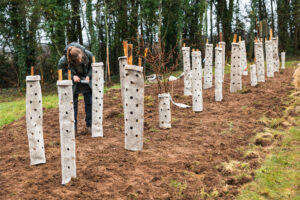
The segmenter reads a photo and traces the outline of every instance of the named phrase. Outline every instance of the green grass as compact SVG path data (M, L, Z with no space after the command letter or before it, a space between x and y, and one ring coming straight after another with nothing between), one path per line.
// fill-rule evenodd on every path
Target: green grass
M23 92L18 95L18 92L6 90L4 95L0 95L0 100L2 99L2 101L0 101L0 129L1 128L5 125L12 123L12 122L17 120L24 116L26 112L26 98ZM45 96L43 96L43 108L48 109L56 108L58 105L58 98L57 94L48 94ZM104 88L105 94L109 89L113 89L120 88L120 85L112 85L114 86L108 88L106 87ZM8 92L12 92L13 96L9 97ZM79 100L83 99L83 95L79 95Z
M261 167L256 172L254 181L248 184L243 187L241 192L237 199L240 200L256 200L279 199L277 200L286 199L284 200L300 199L300 131L300 123L295 127L293 127L286 131L281 145L274 148L271 155L268 156Z
M22 99L14 101L8 102L4 102L0 103L0 128L7 124L19 119L25 115L26 109L26 104L25 97L22 98ZM51 95L47 96L44 96L43 99L43 107L47 109L53 108L57 107L58 101L58 96L56 95Z

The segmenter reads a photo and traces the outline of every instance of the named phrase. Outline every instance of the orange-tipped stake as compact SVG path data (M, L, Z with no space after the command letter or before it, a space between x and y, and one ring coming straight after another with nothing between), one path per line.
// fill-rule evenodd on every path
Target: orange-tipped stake
M58 80L62 80L62 69L59 69L58 72Z
M196 50L193 48L192 51L193 52Z
M183 43L183 47L186 47L186 45L187 44Z
M35 67L31 66L31 76L34 76L34 68Z
M239 36L239 42L241 42L241 36Z
M222 48L222 44L220 42L219 47Z
M206 41L206 44L208 44L208 38Z
M71 70L69 68L68 73L68 80L71 80Z
M123 44L124 56L128 57L128 41L124 40L126 41L123 41Z
M92 59L92 63L95 63L95 56L93 56Z
M133 64L133 44L128 44L128 56L129 54L128 59L128 64L131 65Z
M139 57L138 62L138 66L142 66L142 59L143 58Z
M145 48L144 53L144 57L146 58L147 57L148 49L149 48Z
M272 29L270 29L270 41L272 38Z
M237 34L234 34L233 43L236 43L237 38Z

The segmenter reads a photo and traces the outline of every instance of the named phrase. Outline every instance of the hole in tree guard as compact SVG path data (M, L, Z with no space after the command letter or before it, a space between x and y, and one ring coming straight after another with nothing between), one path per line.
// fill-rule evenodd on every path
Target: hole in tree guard
M136 104L136 108L137 107L140 105Z
M136 122L138 122L138 119L136 119Z
M129 82L132 84L134 84L134 82L132 81Z
M69 148L66 149L69 151Z
M68 112L65 113L68 114Z
M70 169L70 166L68 166L68 169Z
M130 129L132 130L133 128L131 125Z
M137 133L136 136L137 137L138 137Z
M137 75L136 73L136 77L139 77L138 73Z
M32 85L29 86L32 87Z
M37 93L34 94L37 95Z
M130 74L127 73L124 75L128 76Z
M132 115L133 113L131 110L130 114Z
M140 91L138 90L140 89L136 89L136 92Z
M133 99L133 96L130 96L130 99Z
M32 102L33 101L30 101L30 105Z
M128 91L128 88L126 88L126 91Z

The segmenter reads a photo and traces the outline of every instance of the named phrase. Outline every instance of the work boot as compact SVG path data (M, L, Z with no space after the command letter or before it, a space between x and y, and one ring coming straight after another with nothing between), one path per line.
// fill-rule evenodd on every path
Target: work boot
M86 127L85 130L85 134L91 135L91 127Z

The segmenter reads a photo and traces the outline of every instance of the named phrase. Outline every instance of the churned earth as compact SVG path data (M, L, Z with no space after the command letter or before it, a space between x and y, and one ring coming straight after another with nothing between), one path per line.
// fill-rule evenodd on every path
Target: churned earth
M104 138L93 138L89 135L80 134L76 137L76 153L77 177L65 186L61 185L60 143L58 109L44 110L44 137L47 163L42 165L30 166L27 134L25 117L0 129L0 199L197 199L204 198L203 194L207 194L216 199L232 199L237 195L241 185L251 180L251 176L237 180L233 180L231 175L220 167L224 163L229 163L233 161L250 163L250 168L256 168L260 162L254 158L244 157L244 150L254 143L251 139L255 134L263 130L265 125L259 121L262 115L271 118L280 117L285 107L284 100L293 88L291 83L293 70L289 69L275 74L275 78L267 78L265 83L261 83L256 87L251 87L249 82L250 76L243 76L244 89L238 93L229 93L229 75L225 76L223 91L224 101L215 103L214 96L214 88L203 90L204 104L204 111L200 113L195 113L190 109L184 109L172 106L172 128L167 130L158 129L158 102L156 85L146 85L145 93L144 149L139 152L131 152L124 149L124 119L120 89L111 89L104 97ZM183 97L183 80L179 80L174 83L173 101L191 105L191 97ZM81 100L79 111L79 133L83 132L85 127L84 120L84 104Z

